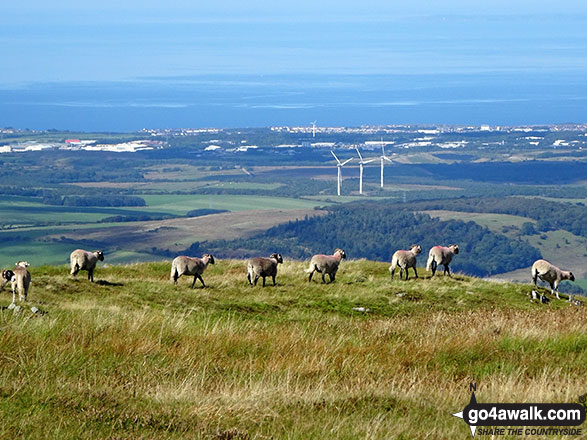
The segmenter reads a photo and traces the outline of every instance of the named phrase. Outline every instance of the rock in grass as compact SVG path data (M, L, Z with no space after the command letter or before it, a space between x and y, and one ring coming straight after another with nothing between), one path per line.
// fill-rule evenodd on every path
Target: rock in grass
M32 307L31 308L31 312L34 314L40 315L44 315L48 313L48 312L42 310L34 306Z
M360 312L367 313L371 310L370 309L363 307L354 307L353 310L356 311Z

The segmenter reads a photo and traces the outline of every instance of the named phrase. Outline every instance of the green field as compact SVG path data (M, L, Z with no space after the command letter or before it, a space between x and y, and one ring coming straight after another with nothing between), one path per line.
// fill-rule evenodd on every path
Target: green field
M147 204L147 208L141 208L141 210L161 212L166 212L178 215L184 215L190 210L206 208L211 209L226 209L232 211L237 211L267 209L311 209L318 205L326 205L329 203L318 203L315 201L281 197L254 196L244 195L144 195L143 197Z
M486 227L492 231L498 233L502 233L503 227L506 226L514 226L519 228L525 223L536 223L536 221L525 217L505 214L483 213L479 213L439 210L429 210L421 212L440 219L441 220L450 220L452 219L465 221L472 221L482 226Z
M246 282L244 261L217 261L204 275L208 288L190 290L191 279L180 278L178 288L169 283L169 263L97 267L95 284L89 284L82 273L76 281L69 278L67 266L31 268L33 280L28 302L49 313L43 316L32 316L30 311L0 310L0 438L55 439L135 438L148 439L358 439L453 439L470 437L468 426L450 414L461 411L469 400L469 381L477 381L479 402L573 402L587 387L587 313L585 308L554 300L547 305L528 301L529 286L489 282L460 276L390 282L386 264L362 260L343 262L335 284L306 283L305 264L286 261L278 273L278 287L250 288ZM0 306L11 302L6 291L0 297ZM368 308L368 312L354 311L354 307Z

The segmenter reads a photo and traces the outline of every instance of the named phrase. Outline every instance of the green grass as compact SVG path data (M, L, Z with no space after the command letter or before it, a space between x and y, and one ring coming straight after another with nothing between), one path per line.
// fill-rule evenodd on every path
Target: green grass
M29 302L48 312L44 317L0 309L0 438L87 439L99 438L306 439L372 439L465 438L470 435L466 424L450 415L461 410L469 400L468 381L477 380L479 402L571 402L587 388L584 367L587 363L587 309L556 300L545 306L527 299L530 286L489 282L461 276L389 281L388 264L362 260L343 262L335 284L307 283L303 263L286 261L279 269L278 287L248 287L244 261L218 261L203 274L208 288L190 290L191 279L180 278L177 288L168 281L169 262L158 262L96 268L96 283L89 284L82 273L76 281L69 278L67 266L31 267L33 279ZM11 302L7 292L0 295L0 306ZM356 306L370 308L369 313L354 312Z
M325 203L319 203L315 201L281 197L254 196L240 195L144 195L143 197L147 203L148 207L140 210L151 210L159 212L166 212L178 215L184 215L189 211L195 209L207 208L218 209L225 209L233 211L269 209L310 209L318 205L324 205Z
M501 234L504 226L514 226L519 228L525 223L536 223L536 221L525 217L505 214L483 213L479 213L439 210L428 210L422 212L442 220L452 220L473 221L481 226L486 227L492 231Z

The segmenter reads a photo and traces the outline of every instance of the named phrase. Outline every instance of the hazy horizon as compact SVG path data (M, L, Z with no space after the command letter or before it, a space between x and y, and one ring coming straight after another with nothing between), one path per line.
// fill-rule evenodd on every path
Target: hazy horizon
M0 32L6 67L0 70L0 126L126 131L145 127L258 126L307 123L313 119L330 125L357 125L371 123L444 123L539 124L587 121L583 103L587 98L587 6L579 2L522 1L511 4L502 0L479 6L466 1L431 2L422 0L410 3L375 1L360 5L348 1L254 2L245 4L229 0L208 3L177 1L163 5L158 2L86 2L60 1L55 4L27 0L0 7Z

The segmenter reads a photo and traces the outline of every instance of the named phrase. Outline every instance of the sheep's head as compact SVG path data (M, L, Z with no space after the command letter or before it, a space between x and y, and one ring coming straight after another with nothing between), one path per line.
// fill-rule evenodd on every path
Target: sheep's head
M452 244L448 246L454 254L458 254L459 252L459 246L455 244Z
M422 251L422 249L420 245L415 244L410 247L410 250L417 255L421 253Z
M6 283L6 281L10 281L14 276L14 272L11 270L2 270L1 277Z
M215 264L215 262L214 257L210 254L204 254L202 258L205 259L207 258L209 264Z
M572 272L569 272L569 280L574 282L575 280L575 278Z
M270 257L271 259L275 259L277 262L278 263L283 263L283 259L281 254L277 253L272 253Z
M29 267L31 265L26 261L19 261L14 265L19 266L25 268Z
M99 261L104 261L104 256L103 251L97 251L93 252L95 253Z
M344 250L340 249L336 249L334 252L335 256L336 254L340 254L340 255L342 259L346 259L346 254Z
M11 281L14 276L14 272L10 270L2 270L1 274L0 283L0 290L10 281Z

